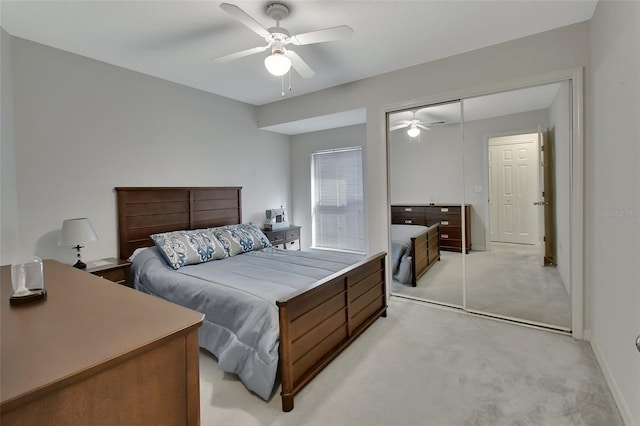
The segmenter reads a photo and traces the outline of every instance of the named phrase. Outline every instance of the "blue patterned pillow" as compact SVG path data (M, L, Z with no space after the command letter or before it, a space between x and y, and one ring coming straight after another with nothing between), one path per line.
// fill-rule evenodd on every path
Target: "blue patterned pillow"
M262 232L256 225L250 223L248 224L240 224L211 228L215 236L220 242L224 248L228 256L233 256L238 254L260 249L271 246L270 242Z
M252 223L248 223L242 225L246 231L250 234L254 242L254 249L260 249L273 246L272 245L269 240L262 231L259 227Z
M178 231L156 234L150 236L169 264L175 269L179 268L186 265L201 263L224 258L227 257L227 252L223 246L209 229L201 229L199 230L188 230Z

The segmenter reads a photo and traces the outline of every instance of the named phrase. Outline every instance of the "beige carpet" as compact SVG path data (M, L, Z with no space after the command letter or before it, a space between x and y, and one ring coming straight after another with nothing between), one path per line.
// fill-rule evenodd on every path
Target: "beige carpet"
M533 246L493 243L491 251L471 251L466 257L466 275L467 309L509 317L570 329L571 325L571 301L556 267L545 267L540 265L538 249ZM406 286L394 280L391 291L396 294L444 303L451 305L462 306L462 255L458 253L442 251L440 260L419 281L417 287Z
M219 371L215 360L208 352L201 351L200 364L201 413L203 425L551 425L622 425L622 421L589 344L576 341L567 336L494 321L391 298L388 318L381 318L304 389L295 399L295 409L289 413L281 412L279 390L269 403L252 394L232 375Z

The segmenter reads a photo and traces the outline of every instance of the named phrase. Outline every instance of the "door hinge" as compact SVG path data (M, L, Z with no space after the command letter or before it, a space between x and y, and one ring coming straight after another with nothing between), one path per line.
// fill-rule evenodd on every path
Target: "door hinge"
M543 242L546 242L546 236L543 236Z
M544 145L541 145L540 149L542 150L540 151L544 151Z

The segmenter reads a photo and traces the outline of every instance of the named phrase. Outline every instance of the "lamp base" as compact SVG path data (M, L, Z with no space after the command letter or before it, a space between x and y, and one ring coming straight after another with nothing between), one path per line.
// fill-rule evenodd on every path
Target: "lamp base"
M79 260L72 266L79 269L86 269L87 267L87 265L83 262L80 260Z

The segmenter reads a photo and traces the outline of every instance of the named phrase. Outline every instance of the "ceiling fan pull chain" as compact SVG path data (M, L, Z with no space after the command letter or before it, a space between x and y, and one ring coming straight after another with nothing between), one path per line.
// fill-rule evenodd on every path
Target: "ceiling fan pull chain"
M284 76L285 75L281 76L281 96L283 97L285 96L284 87Z
M291 80L291 71L290 69L288 73L289 81L289 91L292 91Z

